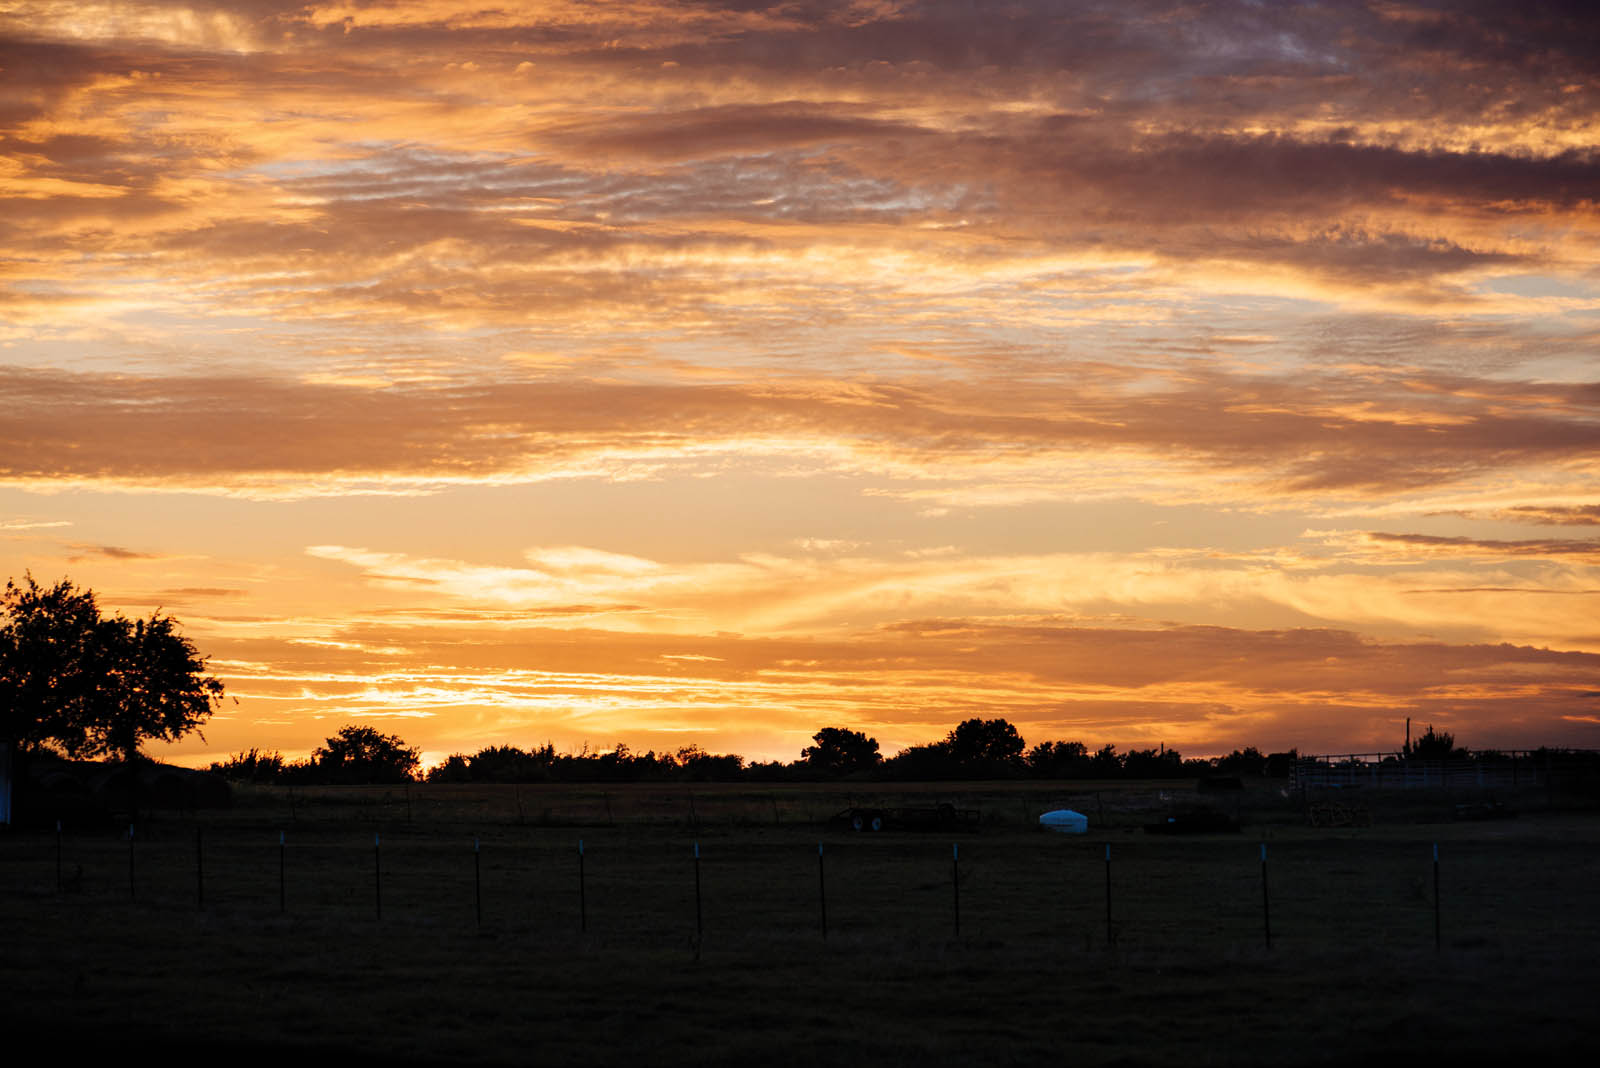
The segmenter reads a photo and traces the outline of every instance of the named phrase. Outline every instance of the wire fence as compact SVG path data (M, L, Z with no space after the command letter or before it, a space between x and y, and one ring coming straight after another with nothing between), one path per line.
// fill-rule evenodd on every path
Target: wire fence
M1315 788L1366 787L1377 789L1518 789L1530 787L1554 788L1593 779L1600 764L1600 750L1509 750L1441 760L1416 759L1397 753L1330 754L1304 758L1294 764L1291 781L1298 789Z
M110 834L14 835L4 842L5 874L13 899L49 897L85 908L128 903L147 914L201 912L247 919L284 915L347 923L416 924L440 930L567 934L619 944L702 944L756 939L1047 940L1080 949L1316 949L1352 943L1439 948L1494 939L1524 946L1598 940L1590 890L1600 870L1595 849L1558 839L1466 841L1336 839L1274 842L1227 838L1159 843L1139 837L1106 842L1016 833L951 842L912 835L840 836L731 830L695 837L630 828L589 830L580 836L545 829L442 836L398 827L368 834L344 829L277 832L153 823Z

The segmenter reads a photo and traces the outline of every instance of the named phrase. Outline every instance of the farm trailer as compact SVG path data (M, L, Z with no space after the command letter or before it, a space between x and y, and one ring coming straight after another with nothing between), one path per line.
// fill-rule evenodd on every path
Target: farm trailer
M883 807L867 806L851 807L837 814L828 821L829 826L860 832L890 830L915 831L978 831L982 815L977 809L963 809L946 803L933 806L907 807Z

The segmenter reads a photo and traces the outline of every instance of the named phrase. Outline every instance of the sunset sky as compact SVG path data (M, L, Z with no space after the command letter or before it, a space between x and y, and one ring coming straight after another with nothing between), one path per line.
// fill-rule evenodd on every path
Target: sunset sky
M608 2L0 0L0 574L90 586L110 611L175 614L233 697L198 738L155 753L196 765L254 745L299 757L350 721L401 734L431 762L490 744L703 749L791 761L824 724L865 730L890 754L974 716L1009 718L1027 738L1214 754L1245 745L1319 753L1398 749L1407 715L1475 747L1600 746L1600 20L1586 4L636 0Z

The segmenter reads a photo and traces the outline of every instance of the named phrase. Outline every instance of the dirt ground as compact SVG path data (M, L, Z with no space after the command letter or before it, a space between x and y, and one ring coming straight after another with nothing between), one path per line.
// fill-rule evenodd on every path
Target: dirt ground
M1368 798L1372 827L1308 828L1296 800L1265 789L1222 800L1192 796L1193 784L1070 790L1033 783L879 789L871 796L833 787L626 788L425 788L309 793L257 792L223 813L155 813L128 842L125 827L63 833L59 884L54 833L15 832L1 839L6 945L1 971L8 1024L51 1036L52 1047L116 1052L130 1042L239 1058L305 1053L406 1063L776 1064L1137 1063L1276 1064L1417 1053L1559 1055L1593 1043L1599 942L1600 814L1528 795L1507 819L1455 822L1450 799ZM984 829L958 838L902 832L855 834L819 825L847 802L921 804L933 798L983 807ZM1237 811L1241 832L1168 837L1144 833L1144 821L1200 802ZM1035 830L1038 812L1066 801L1091 815L1091 834L1073 839Z

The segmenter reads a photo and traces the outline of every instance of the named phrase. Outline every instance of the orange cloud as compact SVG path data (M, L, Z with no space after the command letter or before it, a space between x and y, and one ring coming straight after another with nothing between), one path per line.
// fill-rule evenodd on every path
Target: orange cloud
M1589 390L1559 385L1510 384L1415 375L1350 383L1331 376L1290 381L1194 369L1125 378L1089 365L1060 383L1041 384L1025 397L979 382L954 381L942 389L883 383L843 390L803 383L742 386L532 380L359 389L258 378L166 378L0 371L0 383L19 403L0 419L7 450L0 477L29 486L49 480L296 496L329 492L418 492L462 482L498 483L568 477L653 478L697 464L763 456L796 461L816 470L882 471L875 493L962 506L1118 492L1175 500L1196 494L1257 500L1265 491L1330 502L1419 495L1555 470L1570 483L1595 478L1594 402ZM1389 417L1353 397L1386 389L1400 415ZM1109 464L1116 482L1097 482L1090 468Z

